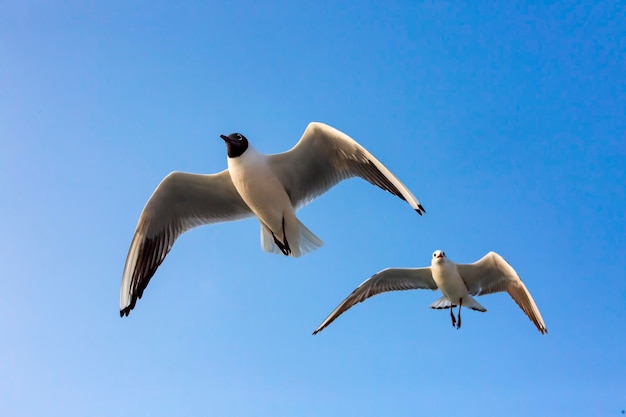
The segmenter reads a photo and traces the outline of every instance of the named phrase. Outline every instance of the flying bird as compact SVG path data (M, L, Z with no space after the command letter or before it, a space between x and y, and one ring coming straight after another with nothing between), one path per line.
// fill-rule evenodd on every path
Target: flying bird
M472 297L476 296L506 291L535 325L541 334L546 334L548 331L535 302L516 272L506 260L495 252L490 252L473 264L457 264L447 258L443 251L437 250L433 253L431 267L413 268L388 268L377 273L362 283L327 317L313 333L315 335L326 327L342 314L356 304L364 301L368 298L384 292L402 290L421 289L440 290L443 296L429 306L433 309L449 309L452 325L458 329L461 327L461 306L482 312L488 311ZM452 309L459 306L456 319Z
M408 188L368 151L347 135L325 124L314 122L309 124L299 141L291 150L283 153L267 155L256 150L244 135L237 133L219 136L226 143L228 169L216 174L203 175L173 171L162 180L146 204L140 216L128 253L123 274L120 293L120 316L128 315L178 237L183 233L198 226L256 216L260 223L262 249L268 252L298 257L321 246L323 242L296 218L295 211L319 196L344 179L358 176L406 201L420 216L426 211Z

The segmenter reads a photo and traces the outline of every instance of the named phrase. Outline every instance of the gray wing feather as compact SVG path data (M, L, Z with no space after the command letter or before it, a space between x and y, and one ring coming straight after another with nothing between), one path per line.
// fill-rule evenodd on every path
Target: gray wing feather
M421 215L426 212L417 199L404 184L370 153L347 135L325 124L314 122L309 124L299 142L290 150L286 152L269 156L269 161L274 171L285 186L294 207L301 207L322 194L341 181L352 177L358 176L406 201Z
M329 325L344 312L356 304L360 303L373 296L384 292L404 290L421 289L427 289L436 290L437 287L433 279L430 267L403 269L397 268L389 268L381 271L371 277L358 286L318 327L313 333L313 336Z
M547 333L548 331L541 315L530 293L513 268L505 259L495 252L490 252L478 261L472 264L457 264L458 270L463 278L470 294L476 296L499 292L507 292L516 303L524 312L535 325L539 331L543 334Z
M120 292L120 316L128 315L142 295L150 280L172 247L176 239L184 232L201 225L244 218L252 215L251 211L239 195L232 182L227 169L217 174L203 175L178 172L171 173L162 180L146 204L140 216L128 253L123 274Z

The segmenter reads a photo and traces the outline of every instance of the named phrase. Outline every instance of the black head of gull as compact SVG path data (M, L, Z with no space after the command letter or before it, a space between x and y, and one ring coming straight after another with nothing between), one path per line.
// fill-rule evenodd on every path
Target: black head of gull
M227 136L220 135L221 139L223 139L227 146L228 153L228 157L235 158L240 156L247 150L249 145L246 137L239 133L233 133Z

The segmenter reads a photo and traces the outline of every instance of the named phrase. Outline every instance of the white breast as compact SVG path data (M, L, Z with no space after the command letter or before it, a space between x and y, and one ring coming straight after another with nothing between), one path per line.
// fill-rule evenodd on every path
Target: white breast
M228 165L231 178L235 187L245 202L257 216L261 220L273 230L282 231L282 219L286 211L293 212L290 200L282 184L272 171L267 163L267 157L250 146L240 157L228 159Z
M468 293L465 283L459 273L455 264L447 259L443 259L441 262L433 261L431 268L433 279L443 294L449 299L454 302L458 302L459 298L466 296Z

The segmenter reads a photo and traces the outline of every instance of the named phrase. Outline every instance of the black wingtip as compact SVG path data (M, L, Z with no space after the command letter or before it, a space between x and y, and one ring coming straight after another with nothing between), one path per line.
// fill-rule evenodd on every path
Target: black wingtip
M421 204L418 204L418 208L414 210L421 216L426 213L426 211Z
M131 310L134 308L135 304L136 303L132 303L131 305L124 308L120 310L120 317L122 317L122 318L129 315Z

